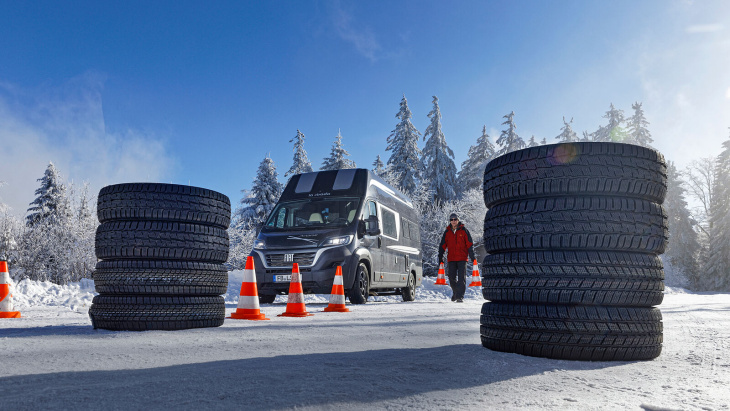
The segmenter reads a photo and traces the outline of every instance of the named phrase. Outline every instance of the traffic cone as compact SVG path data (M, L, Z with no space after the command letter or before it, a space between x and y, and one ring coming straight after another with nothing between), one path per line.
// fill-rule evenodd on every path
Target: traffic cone
M18 311L13 311L12 295L10 293L10 286L12 285L12 281L9 275L7 263L6 261L0 261L0 318L20 318L22 314Z
M433 284L438 285L449 285L446 283L445 276L444 263L442 262L439 267L437 278L436 282Z
M324 310L324 312L349 312L349 309L345 305L345 300L341 266L337 266L336 272L333 283L329 304Z
M479 274L478 263L476 259L473 262L473 271L472 280L468 287L472 287L477 286L482 286L481 279L480 275Z
M257 284L255 274L255 268L252 256L248 256L243 274L243 279L237 307L236 311L232 313L230 319L261 320L270 320L264 314L260 312L259 300L257 290Z
M304 301L303 290L299 270L298 263L293 263L287 306L286 311L278 316L295 317L304 317L314 315L307 312Z

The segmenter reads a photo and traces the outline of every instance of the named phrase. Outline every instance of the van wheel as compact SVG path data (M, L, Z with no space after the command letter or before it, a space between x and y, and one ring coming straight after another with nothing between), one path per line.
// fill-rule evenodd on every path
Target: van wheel
M269 304L274 302L276 298L276 294L260 294L259 297L259 303L262 304Z
M354 283L348 294L351 304L365 304L369 295L369 274L366 266L363 263L359 263Z
M404 302L413 301L415 300L416 287L415 274L413 273L409 275L408 284L406 287L401 288L402 296Z

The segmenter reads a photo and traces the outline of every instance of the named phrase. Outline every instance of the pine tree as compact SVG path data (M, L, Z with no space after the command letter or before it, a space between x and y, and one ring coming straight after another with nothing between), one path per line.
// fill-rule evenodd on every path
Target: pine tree
M420 134L411 122L412 114L408 107L406 99L404 95L400 104L400 109L396 116L400 121L388 137L386 150L391 151L391 155L387 162L387 166L386 179L407 195L410 195L416 192L419 186L421 177L421 168L420 159L421 151L418 146L418 141Z
M437 97L433 96L433 107L428 116L431 121L425 132L423 137L426 142L423 152L422 163L424 184L432 190L434 194L433 199L438 202L450 201L456 197L455 186L456 188L456 176L457 170L453 160L454 154L447 144L441 126L441 115Z
M467 155L467 159L461 164L461 169L458 176L457 181L460 192L464 193L470 190L482 188L484 171L487 163L496 157L496 151L494 146L491 141L484 124L481 136L477 140L477 144L470 147Z
M66 187L62 182L61 177L54 165L50 162L45 172L43 177L38 179L41 185L35 192L38 197L32 202L27 210L30 214L26 218L26 226L32 227L45 220L50 219L57 221L68 211L66 207L68 200L66 197Z
M240 217L240 222L245 226L259 231L265 222L269 214L273 209L283 190L283 185L278 182L278 174L273 160L267 155L262 161L259 166L258 171L251 190L244 192L248 194L241 201L241 208L238 214Z
M379 155L377 155L375 160L372 165L373 167L372 171L377 175L381 177L384 176L385 172L385 167Z
M634 115L627 120L627 137L625 142L627 143L650 147L653 140L647 127L650 123L646 119L642 107L642 103L637 102L631 105L634 110Z
M533 134L527 144L527 147L535 147L539 145L536 140L534 135Z
M293 151L294 151L293 163L290 169L285 173L285 177L298 174L312 172L313 170L309 160L303 146L305 137L304 134L297 130L297 135L293 139L289 141L294 143Z
M621 142L625 140L627 136L626 131L620 126L624 121L624 110L616 109L611 102L610 108L603 117L604 118L608 119L608 125L598 127L600 128L591 135L593 141L604 142Z
M573 130L571 126L572 122L573 122L573 118L571 118L570 122L566 122L563 116L563 121L564 125L561 129L561 133L555 138L558 140L565 143L575 142L579 141L577 134Z
M723 150L717 159L715 168L714 191L710 207L710 234L708 260L703 270L706 274L713 290L720 291L730 291L730 139L723 143Z
M546 145L547 143L547 142L546 138L543 138L540 143L540 145Z
M673 162L667 162L667 194L663 205L668 215L669 241L663 259L669 264L665 264L666 284L670 286L689 286L696 290L699 285L699 269L698 258L701 246L695 228L696 222L691 216L685 196L684 181Z
M525 141L515 132L516 126L514 122L514 113L513 111L509 114L502 117L508 119L501 125L508 125L507 129L503 130L496 142L501 148L499 149L498 154L500 156L507 153L521 149L525 147Z
M320 169L321 171L332 170L349 169L356 168L355 162L345 157L351 155L342 147L342 136L340 130L338 130L338 134L335 138L331 151L330 156L324 159L323 163Z

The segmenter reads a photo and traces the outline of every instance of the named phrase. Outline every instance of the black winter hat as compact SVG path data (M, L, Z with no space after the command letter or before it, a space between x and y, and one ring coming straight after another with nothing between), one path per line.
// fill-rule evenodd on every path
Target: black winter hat
M453 219L457 219L458 221L458 217L456 213L452 213L449 218L450 220Z

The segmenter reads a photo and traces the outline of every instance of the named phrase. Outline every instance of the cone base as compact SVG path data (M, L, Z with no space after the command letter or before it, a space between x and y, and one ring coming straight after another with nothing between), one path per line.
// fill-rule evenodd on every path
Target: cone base
M0 312L0 318L21 318L21 314L18 310L18 312Z
M482 284L480 283L473 283L468 285L470 286L468 287L482 286Z
M293 313L285 312L281 314L277 315L280 317L282 316L287 317L302 317L311 316L315 315L308 312L304 311L306 312L298 313Z
M225 317L228 319L250 320L269 320L271 319L265 317L265 314L261 313L257 314L241 314L234 312L232 312L230 317Z
M324 308L324 312L349 312L350 310L343 305L344 306L340 306L337 305L333 306L326 306L328 307Z
M433 284L437 285L449 285L445 282L438 282L438 281Z

